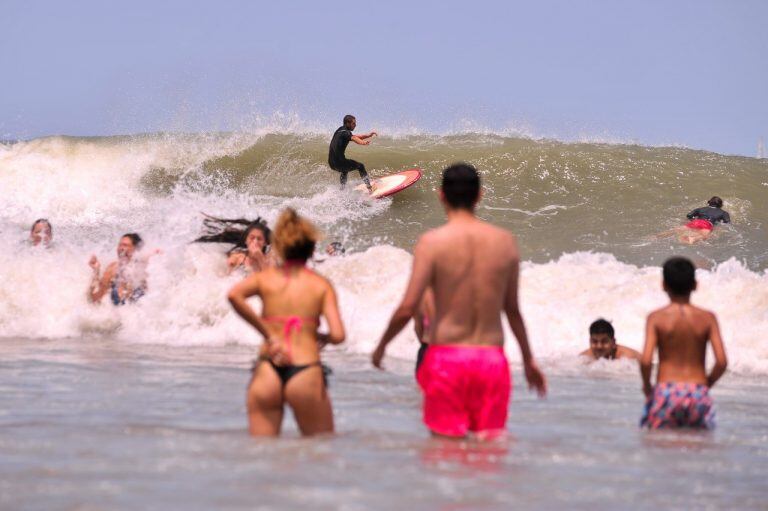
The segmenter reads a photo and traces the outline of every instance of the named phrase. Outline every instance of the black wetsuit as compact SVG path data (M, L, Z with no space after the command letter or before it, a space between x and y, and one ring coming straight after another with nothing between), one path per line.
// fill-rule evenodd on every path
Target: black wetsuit
M730 215L722 209L708 206L705 207L697 208L686 215L689 220L698 219L702 219L708 221L713 225L719 222L726 223L730 223Z
M370 181L364 165L362 163L346 158L345 151L352 137L352 131L342 126L336 130L330 143L328 161L329 166L334 170L340 172L340 182L343 187L347 181L347 174L352 171L357 170L365 183L370 189Z

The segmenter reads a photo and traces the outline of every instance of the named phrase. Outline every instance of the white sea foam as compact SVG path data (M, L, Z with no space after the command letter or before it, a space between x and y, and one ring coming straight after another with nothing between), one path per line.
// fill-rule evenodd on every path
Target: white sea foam
M225 299L226 292L238 276L224 277L224 257L218 247L182 244L152 259L149 266L149 294L132 307L93 306L86 302L85 293L90 274L83 255L61 247L49 251L36 250L4 254L0 272L0 322L5 336L50 338L111 334L126 342L157 343L178 346L191 345L258 344L258 336L234 314ZM534 353L549 366L566 368L578 363L577 354L587 347L587 326L598 317L608 318L615 325L618 342L638 350L642 348L645 318L648 312L667 303L660 285L660 268L653 267L640 268L619 262L609 254L575 253L546 264L523 264L520 301ZM411 264L409 252L383 244L345 257L328 258L316 268L331 279L337 287L348 337L344 350L364 355L371 352L404 291ZM699 290L694 295L694 303L717 312L733 370L741 373L768 374L768 346L764 340L768 327L768 275L751 272L733 259L710 271L698 270ZM392 343L389 353L394 357L413 359L416 349L415 336L410 326ZM507 351L513 361L520 360L516 343L507 329Z

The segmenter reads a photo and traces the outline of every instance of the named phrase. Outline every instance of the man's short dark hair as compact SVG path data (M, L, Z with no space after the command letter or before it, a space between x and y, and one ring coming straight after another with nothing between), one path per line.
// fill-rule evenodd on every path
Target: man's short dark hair
M446 200L451 207L455 209L472 209L476 203L479 196L480 188L480 177L475 167L467 163L456 163L446 168L443 173L442 186L442 190Z
M695 268L691 261L683 257L672 257L665 262L663 268L663 276L664 282L667 288L672 294L680 296L687 296L692 292L695 286Z
M708 200L708 204L710 207L721 208L722 208L723 204L723 200L719 197L718 196L714 196Z
M615 339L614 328L610 322L602 318L595 320L590 326L589 331L590 335L601 334L607 334L611 339Z
M352 121L356 119L355 116L351 115L352 114L348 114L344 116L343 120L343 124L345 127L349 125Z
M124 237L130 238L135 249L140 249L143 243L142 239L138 233L126 233L120 238L126 238Z

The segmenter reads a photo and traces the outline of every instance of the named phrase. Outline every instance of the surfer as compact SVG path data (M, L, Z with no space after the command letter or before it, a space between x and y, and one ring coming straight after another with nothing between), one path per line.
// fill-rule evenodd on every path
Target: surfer
M204 224L206 234L196 239L195 242L204 242L227 243L235 245L227 253L227 271L228 275L238 268L243 269L246 273L262 271L268 267L276 266L277 262L274 255L270 250L271 232L267 225L266 221L259 217L255 220L242 219L226 219L205 215Z
M638 360L641 356L638 352L628 347L617 344L614 329L611 323L604 319L600 318L592 323L589 328L590 339L590 348L580 353L580 356L589 358L591 361L602 359L606 359L610 360L626 358Z
M719 196L714 196L707 201L707 206L695 209L685 216L690 221L683 226L658 234L656 238L663 238L672 236L677 234L680 242L691 244L705 240L710 236L713 231L714 227L717 223L730 223L730 217L728 213L722 209L723 201Z
M148 261L148 256L140 258L134 257L144 244L138 233L127 233L122 236L117 247L117 253L118 259L108 265L102 276L100 276L101 264L96 256L92 255L89 261L89 265L92 269L93 273L89 295L89 300L94 303L99 303L105 294L109 293L112 303L117 306L135 302L145 294L147 289L146 274L146 265ZM151 255L159 253L156 249Z
M275 248L284 263L281 268L270 267L261 272L251 274L229 291L228 298L236 312L265 338L254 366L246 398L250 434L256 436L279 436L285 404L290 406L302 434L306 436L334 432L333 413L325 379L327 370L320 362L320 346L327 342L337 344L344 341L345 334L334 289L328 280L306 268L306 261L312 257L319 236L314 226L291 209L286 209L277 221L274 238ZM263 306L263 315L258 315L246 301L253 296L260 296ZM329 333L324 335L316 333L321 315L327 319Z
M375 131L362 135L353 135L352 133L356 127L356 118L352 115L344 115L343 121L343 125L335 131L329 146L328 165L334 170L340 173L340 181L342 188L346 185L348 173L355 170L359 172L361 178L370 192L373 190L370 180L363 164L354 160L346 159L345 152L350 140L360 145L369 145L371 138L377 135Z
M546 394L546 380L533 359L518 301L519 254L515 237L509 232L478 219L474 212L480 197L480 179L475 167L461 162L445 169L439 197L446 211L447 224L423 234L414 248L413 268L405 294L372 356L373 366L380 368L386 347L416 313L426 289L431 288L434 295L435 313L430 324L429 347L416 377L424 394L423 420L434 436L462 438L471 432L484 439L504 432L511 389L509 366L503 347L504 341L500 312L504 311L520 348L527 382L542 396Z
M52 225L46 218L40 218L33 223L30 230L30 236L29 241L34 246L42 245L43 247L48 248L52 241Z

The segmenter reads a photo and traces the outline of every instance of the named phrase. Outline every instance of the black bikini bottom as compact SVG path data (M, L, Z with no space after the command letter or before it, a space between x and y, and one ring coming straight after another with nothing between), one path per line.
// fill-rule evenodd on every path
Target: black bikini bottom
M332 372L331 368L318 361L309 364L299 365L286 365L282 366L276 365L271 359L258 359L254 361L252 371L255 370L258 365L262 360L270 364L277 374L281 381L283 388L291 378L305 369L316 366L320 367L322 371L323 382L325 387L329 388L328 377Z

